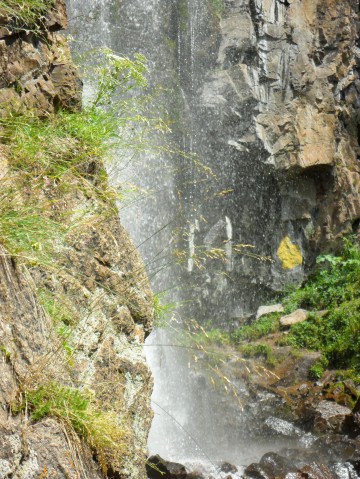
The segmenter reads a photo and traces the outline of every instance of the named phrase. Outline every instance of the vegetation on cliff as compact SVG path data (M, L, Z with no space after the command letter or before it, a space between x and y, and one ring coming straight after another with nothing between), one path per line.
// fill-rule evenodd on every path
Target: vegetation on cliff
M55 107L56 113L46 113L9 104L0 121L1 192L0 197L0 242L16 266L32 285L33 300L38 312L52 320L50 336L33 355L31 364L16 378L18 391L14 388L10 411L30 418L32 425L46 417L54 417L70 437L77 436L89 446L104 475L108 468L117 471L124 469L127 460L134 470L128 474L138 478L145 466L145 434L140 429L151 420L148 409L146 387L150 388L149 373L139 357L134 365L122 358L124 348L142 342L151 322L151 297L141 262L137 262L132 244L121 236L116 202L123 194L122 189L109 186L104 165L116 148L125 151L128 158L150 145L145 138L147 129L167 130L159 119L152 120L142 115L140 104L149 100L137 92L146 85L146 60L140 53L132 60L105 50L98 54L96 72L97 86L92 97L82 109L79 105L72 109ZM15 26L20 24L20 20L30 26L53 2L10 2L3 2L12 21L17 11ZM137 385L142 384L142 391L132 391L129 403L141 400L142 406L131 412L126 411L126 388L131 388L132 374L137 374ZM2 337L1 351L7 364L15 369L18 360L11 343ZM87 338L93 324L95 329L94 336ZM125 444L137 444L133 452ZM51 353L43 353L49 346ZM106 348L106 359L101 359Z
M126 440L127 434L118 415L113 411L104 411L90 392L68 387L55 382L50 383L43 384L36 388L25 391L22 400L18 403L13 405L13 413L30 411L30 420L38 421L48 416L55 417L63 424L66 429L75 431L96 453L104 474L106 476L109 457L114 462L126 452Z
M42 24L49 9L54 6L56 0L0 0L0 14L8 17L13 27L19 28L28 27L33 28Z
M230 332L225 332L211 326L202 331L197 332L196 339L200 344L226 344L236 348L246 356L262 356L271 367L276 361L272 349L273 345L284 346L289 345L295 350L304 349L322 352L322 358L311 368L310 373L314 378L320 377L326 368L348 370L347 376L351 375L356 381L360 380L360 248L356 238L344 239L344 248L339 255L323 255L318 258L316 270L301 287L293 289L281 298L286 313L290 313L302 307L310 312L306 321L293 325L289 328L283 328L280 323L281 313L272 313ZM267 343L269 337L272 341Z

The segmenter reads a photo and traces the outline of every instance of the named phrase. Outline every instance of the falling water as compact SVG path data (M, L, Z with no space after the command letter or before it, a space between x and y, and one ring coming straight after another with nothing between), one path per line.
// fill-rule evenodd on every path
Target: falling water
M169 299L180 304L176 316L181 320L210 321L214 324L228 328L237 324L267 296L272 268L249 257L235 255L235 244L251 243L261 255L272 254L272 234L279 217L276 185L271 168L263 162L264 150L254 141L251 151L243 145L242 138L254 136L251 119L256 105L242 85L239 72L235 71L230 57L220 58L223 49L220 22L212 0L69 0L69 11L75 52L83 52L103 45L127 56L140 51L148 57L152 86L160 85L159 111L166 112L172 123L171 141L184 152L180 155L158 155L146 153L138 161L111 167L110 174L125 182L134 183L147 194L120 207L120 218L138 246L148 267L154 291L167 291ZM189 351L178 344L176 334L170 329L158 328L150 337L146 345L147 356L155 379L153 402L155 416L149 439L150 453L158 453L167 459L180 460L230 461L237 464L248 463L260 457L269 448L267 439L260 440L256 433L255 411L244 413L232 397L212 388L207 381L207 372L196 366ZM196 269L196 253L200 249L224 248L226 261L205 261L205 268ZM173 264L174 247L185 249L187 253L185 264L180 267ZM240 380L233 384L240 395L246 398L249 394ZM248 15L243 1L244 15Z

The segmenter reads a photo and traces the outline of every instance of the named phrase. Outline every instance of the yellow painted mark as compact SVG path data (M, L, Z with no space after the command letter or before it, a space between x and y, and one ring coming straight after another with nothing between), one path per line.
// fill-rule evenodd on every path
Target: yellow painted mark
M303 261L303 258L300 249L298 245L291 242L290 238L287 235L281 242L277 251L277 255L282 263L282 268L289 270L301 265Z

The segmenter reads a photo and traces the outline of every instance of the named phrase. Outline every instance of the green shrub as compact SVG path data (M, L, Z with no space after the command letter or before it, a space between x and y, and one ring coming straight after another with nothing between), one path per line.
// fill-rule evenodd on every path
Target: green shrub
M256 340L260 338L269 334L277 332L280 328L279 321L280 313L271 313L253 322L252 324L243 326L239 328L231 334L231 338L233 342L237 343L246 340L251 341Z
M313 364L309 370L309 377L316 380L321 378L325 370L329 363L326 357L323 356L317 361Z
M314 311L327 310L327 315L312 314L306 322L292 326L287 339L288 344L301 348L305 348L322 351L330 366L336 368L353 368L360 373L360 248L355 239L346 239L344 248L341 256L328 255L319 257L317 263L321 266L311 278L306 282L304 286L286 296L283 301L289 312L299 307L310 309Z

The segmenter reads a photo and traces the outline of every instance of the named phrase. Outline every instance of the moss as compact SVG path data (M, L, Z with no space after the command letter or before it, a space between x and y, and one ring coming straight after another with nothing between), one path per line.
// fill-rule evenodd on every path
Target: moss
M276 365L276 359L273 351L270 345L262 343L258 343L256 344L247 345L243 345L238 349L244 357L263 357L267 365L272 367Z

